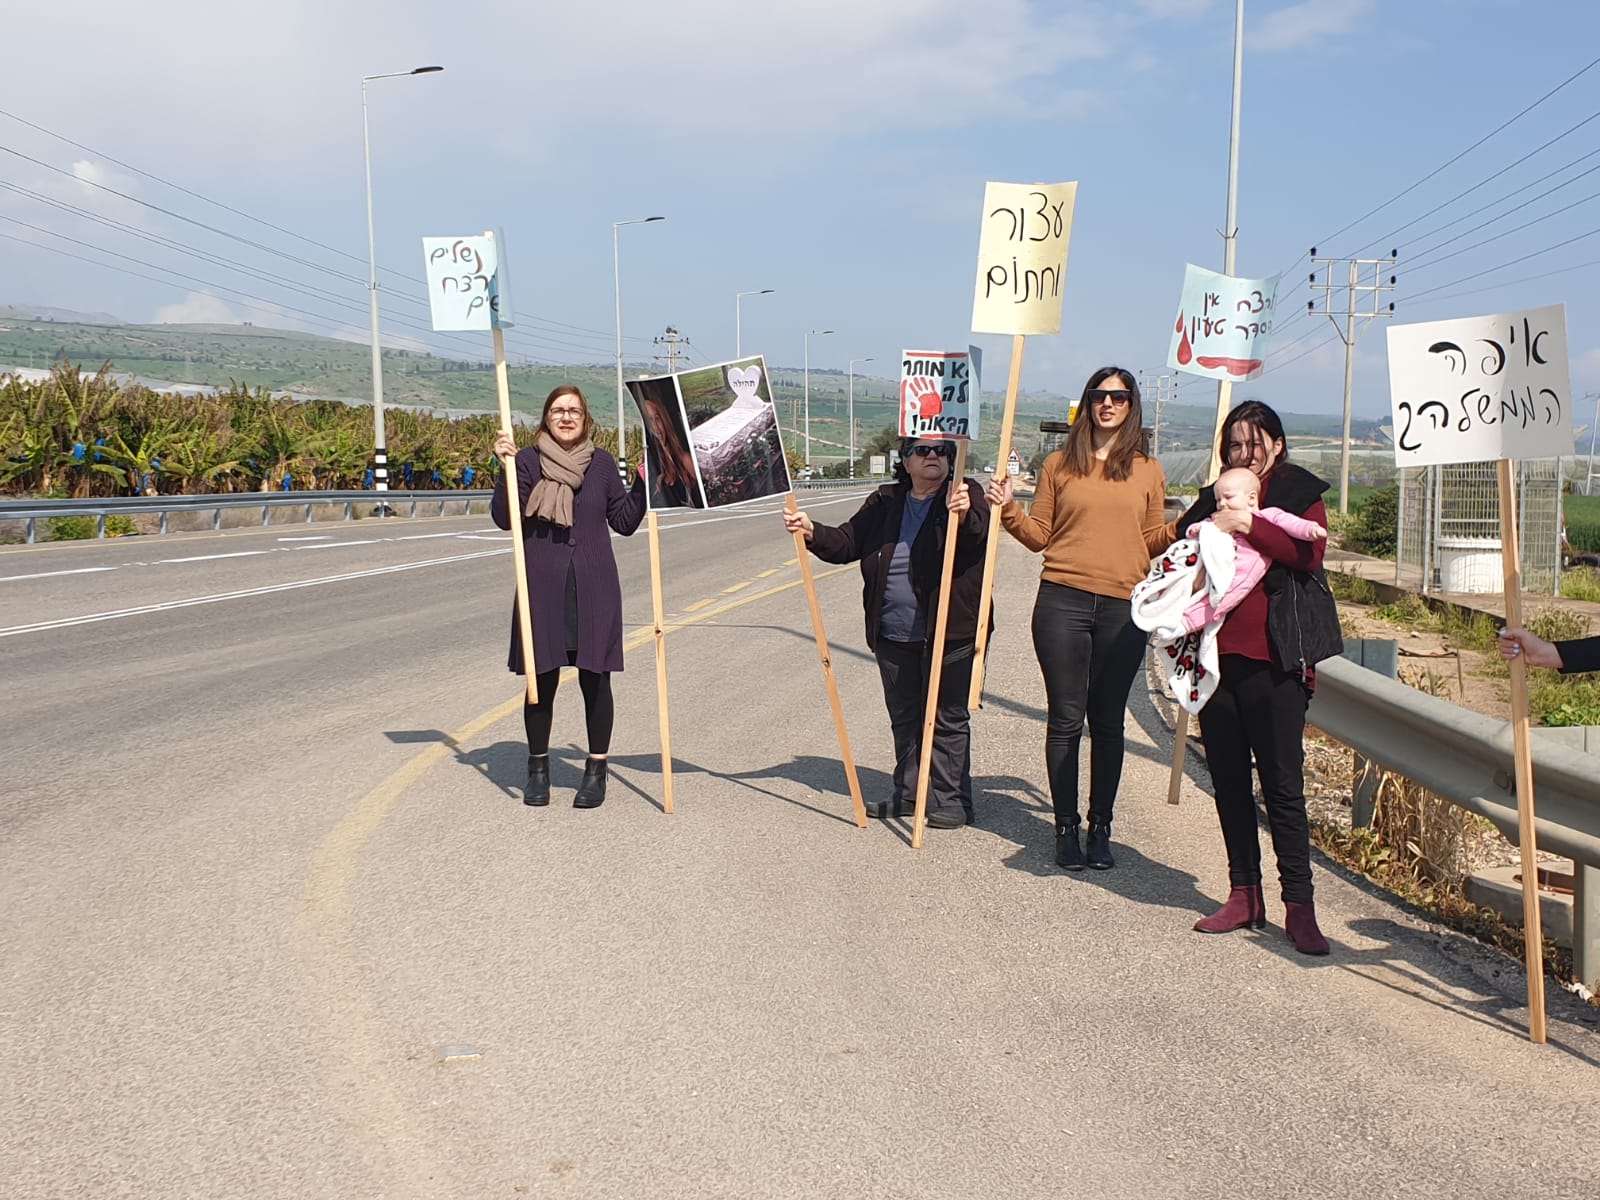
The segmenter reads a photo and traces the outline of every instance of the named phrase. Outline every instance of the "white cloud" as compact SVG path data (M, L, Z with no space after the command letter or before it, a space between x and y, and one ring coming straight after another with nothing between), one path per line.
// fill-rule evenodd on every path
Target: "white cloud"
M1373 0L1302 0L1302 2L1272 12L1252 30L1247 16L1246 47L1261 52L1285 52L1313 47L1323 39L1352 33L1373 8Z
M230 305L215 297L191 291L183 301L158 308L154 318L154 324L239 324L243 320Z

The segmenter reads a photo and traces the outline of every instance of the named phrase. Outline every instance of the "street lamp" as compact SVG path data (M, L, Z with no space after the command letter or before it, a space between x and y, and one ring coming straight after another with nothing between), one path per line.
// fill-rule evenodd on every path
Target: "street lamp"
M804 397L805 465L809 472L811 466L811 441L809 413L809 337L830 335L835 331L829 330L810 330L805 336L803 344L804 348Z
M775 290L770 288L753 291L745 291L736 293L736 359L742 358L742 324L740 306L743 297L751 295L760 295L773 294Z
M855 428L853 410L853 369L856 362L867 363L875 361L873 357L849 360L849 399L848 403L849 447L850 464L849 469L849 477L853 480L855 476L856 453L855 444Z
M369 243L369 280L374 436L374 486L377 491L388 491L386 440L382 396L382 377L378 291L373 211L371 159L367 96L367 85L374 80L442 72L444 67L435 65L415 68L409 71L378 74L362 77L362 101L366 188L366 202Z
M665 217L653 216L645 218L631 219L613 223L614 259L614 281L616 312L616 347L615 354L617 413L617 461L619 472L624 470L625 442L623 362L623 352L621 323L619 234L620 226L663 221Z

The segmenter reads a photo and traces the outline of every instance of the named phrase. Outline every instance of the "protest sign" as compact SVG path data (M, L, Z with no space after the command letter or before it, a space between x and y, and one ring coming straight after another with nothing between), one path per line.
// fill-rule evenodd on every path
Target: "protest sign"
M510 327L514 324L503 235L488 231L480 235L457 237L428 237L423 239L428 295L433 328L438 331L481 330Z
M1261 373L1273 324L1277 276L1264 279L1248 279L1229 276L1187 264L1177 320L1171 340L1167 366L1187 373L1223 380L1251 379Z
M978 427L980 404L978 375L981 368L981 350L970 346L965 352L903 350L900 392L900 411L898 431L901 437L952 438L975 439L979 436Z
M1387 344L1396 462L1401 467L1507 459L1566 457L1575 452L1564 305L1556 305L1522 312L1389 327Z
M985 190L971 330L975 332L1021 335L1052 334L1060 331L1064 284L1077 183L1023 184L988 182Z

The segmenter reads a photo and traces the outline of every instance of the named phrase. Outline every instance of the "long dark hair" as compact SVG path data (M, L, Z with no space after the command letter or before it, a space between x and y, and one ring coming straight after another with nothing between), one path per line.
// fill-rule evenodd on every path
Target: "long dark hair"
M1274 469L1289 458L1289 451L1281 419L1274 409L1260 401L1247 400L1232 409L1224 420L1218 438L1218 459L1224 470L1234 465L1228 460L1228 448L1235 428L1242 425L1249 431L1248 440L1251 446L1262 445L1269 447L1274 442L1282 442L1284 447L1274 463Z
M1096 370L1085 384L1076 417L1073 421L1063 449L1066 470L1069 477L1086 477L1093 473L1095 458L1093 440L1093 416L1088 398L1089 392L1099 388L1109 377L1119 377L1125 382L1130 398L1127 416L1114 435L1104 465L1104 478L1113 481L1127 481L1137 458L1145 458L1140 391L1134 374L1115 365Z

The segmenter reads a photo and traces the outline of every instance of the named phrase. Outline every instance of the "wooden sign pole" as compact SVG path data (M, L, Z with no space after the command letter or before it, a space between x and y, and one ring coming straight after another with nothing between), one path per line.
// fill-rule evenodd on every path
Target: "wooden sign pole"
M968 700L968 709L978 709L981 704L989 620L1001 527L998 513L993 513L988 530L973 659L973 671ZM1025 340L1024 334L1014 335L995 477L996 481L1004 481L1008 476Z
M515 455L510 455L501 460L507 488L507 504L516 578L516 607L526 684L527 704L537 704L538 700L530 602L527 578L525 549L522 532L522 513ZM499 326L493 328L496 380L502 434L514 438L503 333Z
M1170 805L1178 805L1185 764L1190 721L1190 711L1178 705L1174 726L1174 743L1166 802ZM1224 380L1219 383L1216 419L1209 468L1209 478L1213 483L1221 472L1221 456L1220 437L1223 424L1231 407L1232 380ZM1178 537L1184 536L1184 530L1176 530Z
M803 533L796 531L794 537L797 557L807 598L819 655L825 679L848 784L853 803L856 824L861 828L867 828L867 816L846 724L815 584L809 553ZM786 511L792 514L799 511L792 491L786 499Z
M929 676L928 693L922 735L911 848L920 850L925 826L927 796L948 623L949 607L958 531L952 526L947 529ZM949 488L963 486L968 452L968 441L959 440Z
M672 760L670 741L669 701L659 538L658 514L652 509L647 514L653 612L660 740L661 744L664 813L672 814L674 810Z
M1521 655L1509 661L1510 691L1524 915L1530 1040L1538 1045L1546 1042L1542 931L1537 870L1534 789L1526 667ZM1514 480L1511 459L1497 461L1506 624L1522 627L1520 562Z

